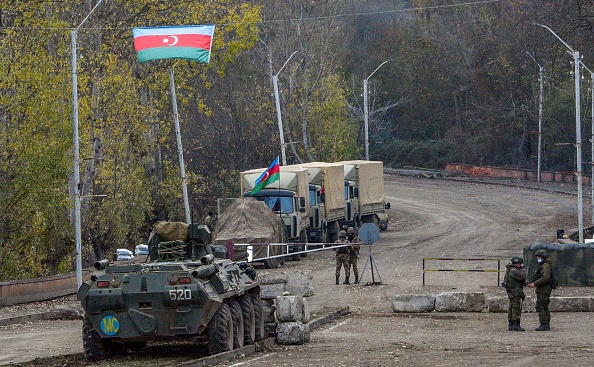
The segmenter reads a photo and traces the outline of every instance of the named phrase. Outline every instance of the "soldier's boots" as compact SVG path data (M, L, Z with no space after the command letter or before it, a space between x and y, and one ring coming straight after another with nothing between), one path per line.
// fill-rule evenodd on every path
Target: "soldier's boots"
M336 277L336 285L339 285L339 277Z
M520 320L513 320L512 323L512 327L511 331L525 331L525 329L520 326Z
M355 279L354 284L359 284L359 279L358 275L355 275Z
M512 330L513 328L513 324L514 324L512 320L508 320L508 331L514 331Z
M345 284L350 285L349 278L350 277L345 277L345 281L342 283Z
M534 330L537 331L550 331L550 324L546 323L547 324L542 324Z

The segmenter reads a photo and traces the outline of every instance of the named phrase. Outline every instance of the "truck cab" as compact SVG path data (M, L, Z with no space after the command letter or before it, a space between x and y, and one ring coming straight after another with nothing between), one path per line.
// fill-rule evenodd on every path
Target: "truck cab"
M308 243L325 242L325 220L324 195L322 187L318 185L309 184L309 205L310 207L309 228L307 229Z

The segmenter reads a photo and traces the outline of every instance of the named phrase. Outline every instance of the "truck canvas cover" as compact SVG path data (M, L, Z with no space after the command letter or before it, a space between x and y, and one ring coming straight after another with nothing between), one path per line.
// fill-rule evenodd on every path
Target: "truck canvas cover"
M324 187L325 200L324 204L327 211L339 210L344 210L345 206L344 189L344 184L343 173L344 169L343 164L319 162L312 162L308 163L305 163L299 166L308 168L310 183Z
M383 168L383 162L379 161L373 161L355 160L353 161L348 161L336 162L344 165L344 179L347 180L356 182L359 190L359 205L362 206L373 204L385 203Z
M269 209L266 204L250 197L237 199L224 199L225 204L221 211L217 224L216 236L214 241L216 245L226 245L229 241L238 244L259 244L280 243L284 242L281 219L271 211ZM285 252L284 246L254 246L253 251L253 258L262 258L267 256L267 248L270 247L270 255L279 255ZM247 246L233 246L233 261L243 261L247 260ZM277 259L271 263L281 262Z

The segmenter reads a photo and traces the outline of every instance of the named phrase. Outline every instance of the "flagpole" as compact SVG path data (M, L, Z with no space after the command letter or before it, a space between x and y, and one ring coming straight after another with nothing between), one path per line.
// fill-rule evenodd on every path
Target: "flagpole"
M179 122L179 118L177 106L174 77L174 71L173 66L170 70L170 84L175 128L177 143L179 164L182 181L182 185L184 205L185 215L187 224L191 224L191 220L188 196L187 189L187 177L185 171L182 143Z

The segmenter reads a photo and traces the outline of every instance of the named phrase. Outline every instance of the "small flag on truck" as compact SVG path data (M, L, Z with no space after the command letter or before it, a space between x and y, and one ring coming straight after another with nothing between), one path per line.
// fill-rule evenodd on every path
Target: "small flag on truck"
M251 193L253 195L257 193L263 189L263 188L272 183L280 180L280 174L279 157L277 156L275 160L271 164L259 177L255 182L255 186Z

